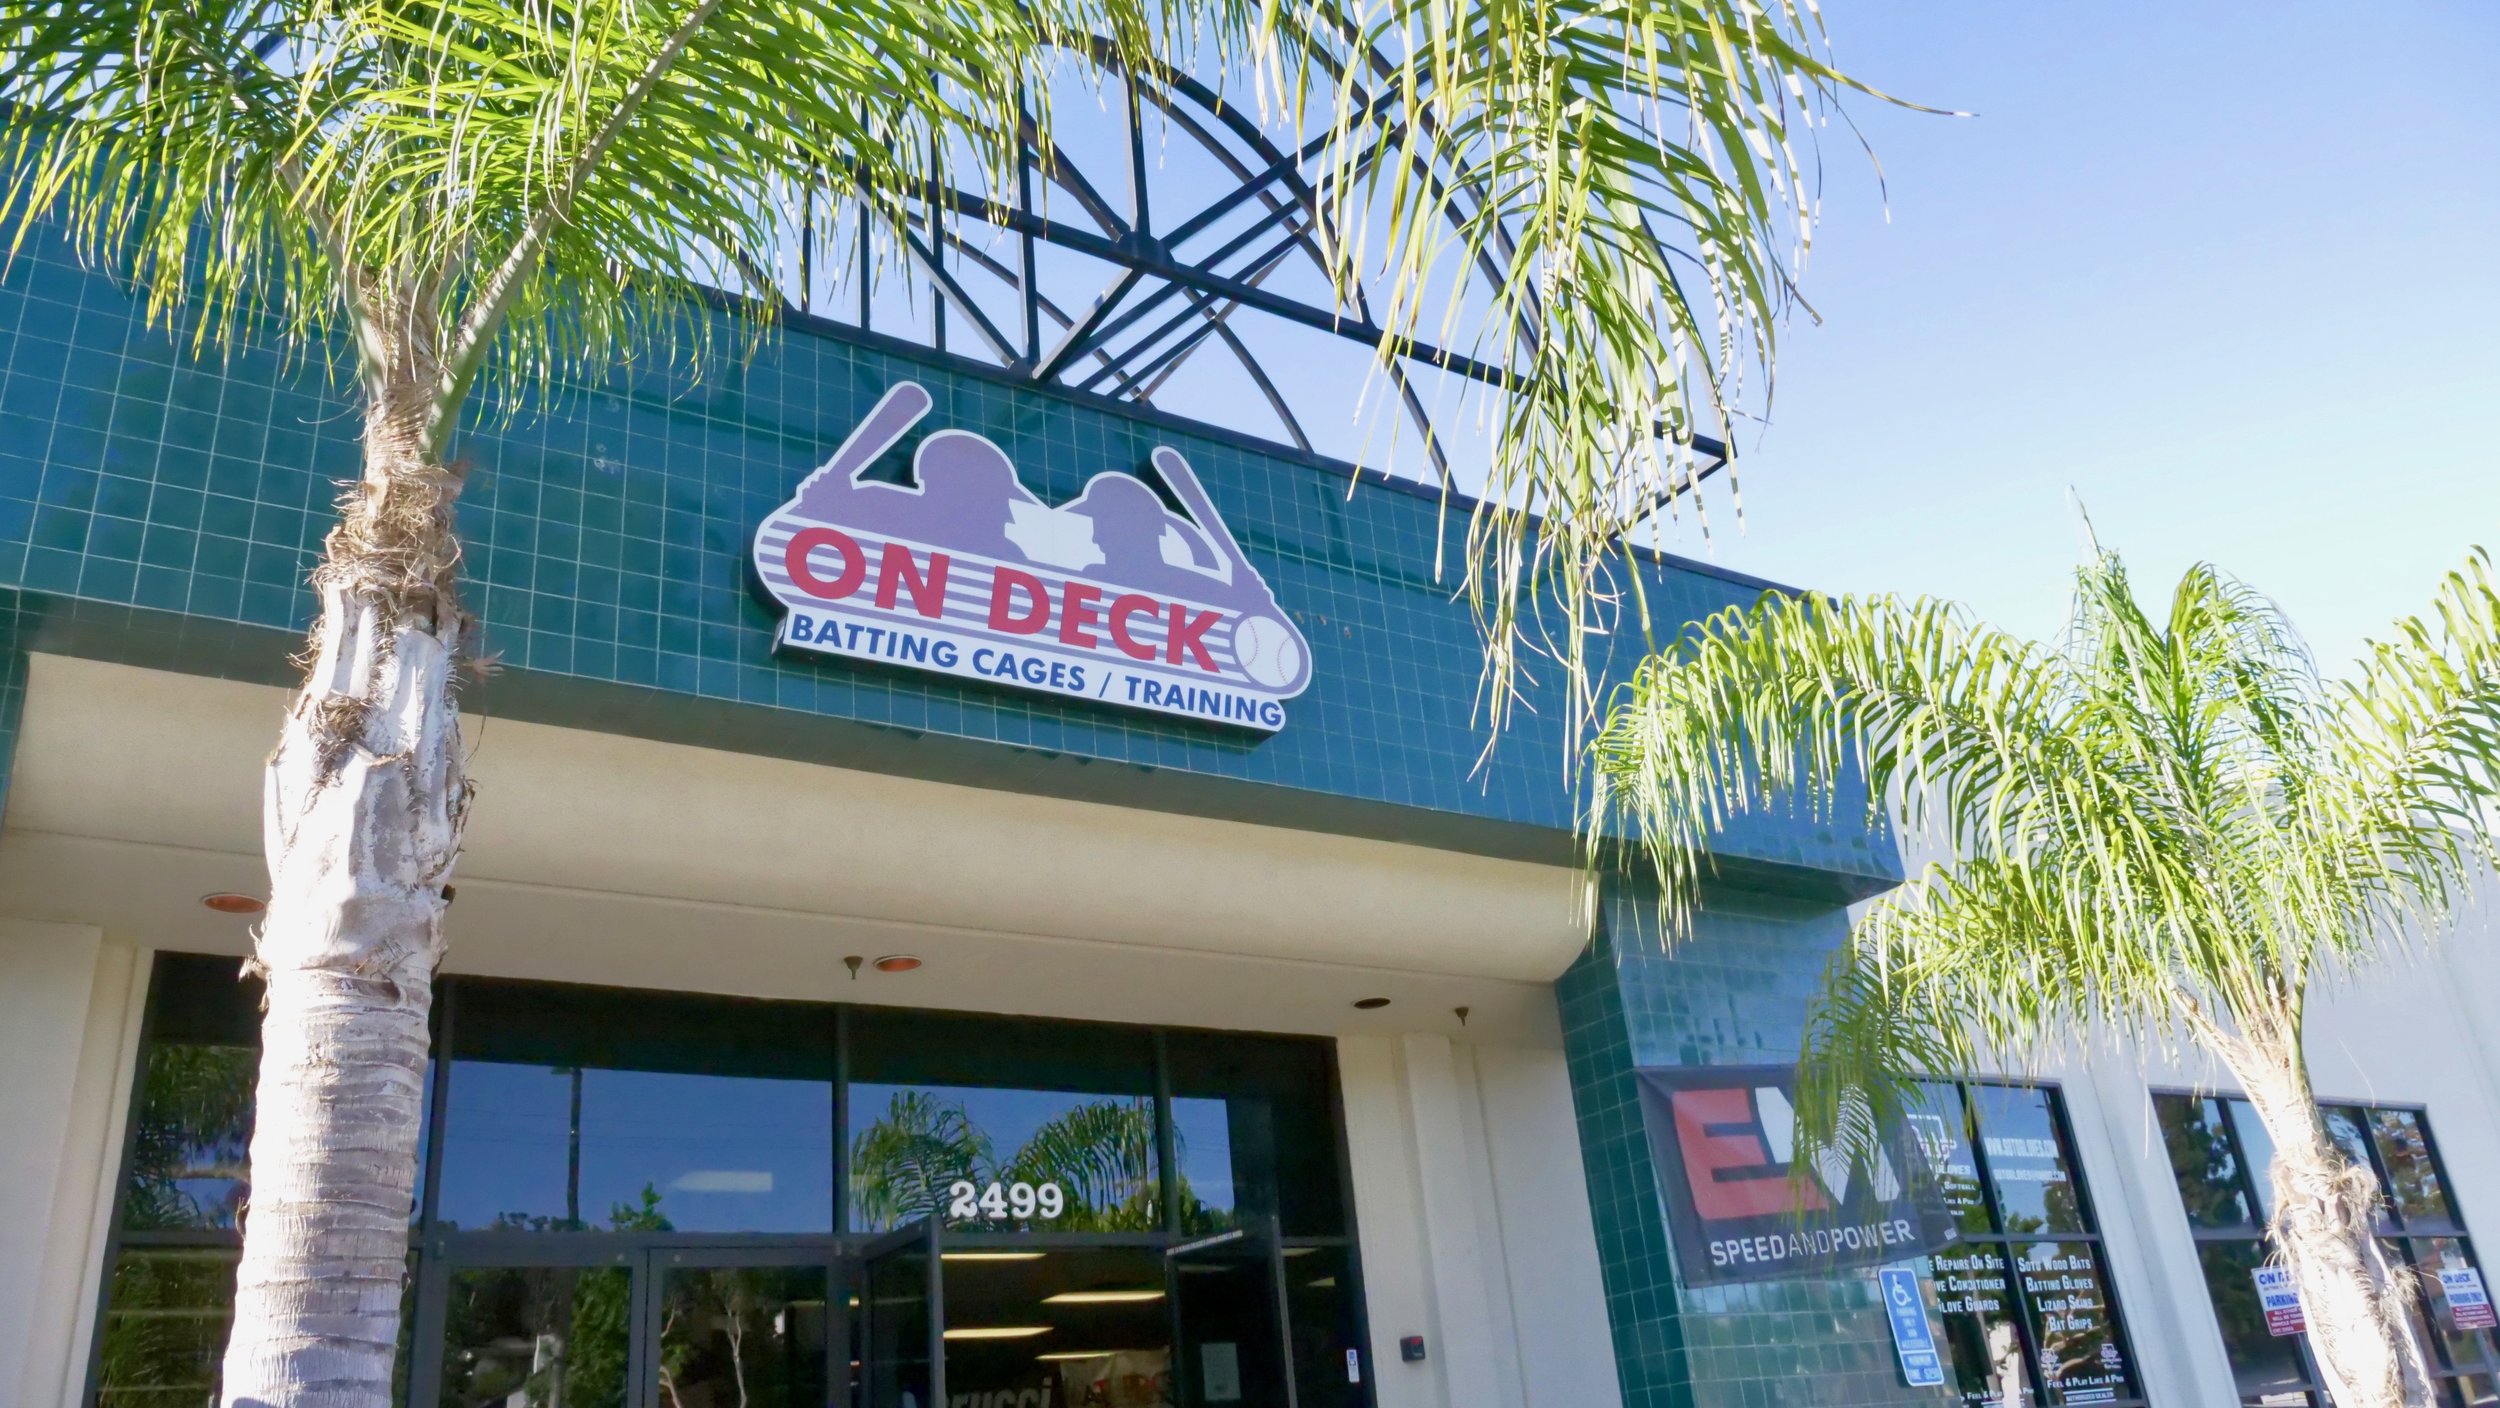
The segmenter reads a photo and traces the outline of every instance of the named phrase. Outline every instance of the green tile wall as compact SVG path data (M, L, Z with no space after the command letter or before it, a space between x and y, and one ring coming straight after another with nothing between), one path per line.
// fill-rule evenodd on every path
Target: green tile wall
M1393 812L1500 824L1565 838L1574 819L1555 707L1525 716L1481 767L1477 638L1469 611L1433 573L1437 554L1455 562L1463 515L1444 526L1436 501L1367 481L1350 494L1346 470L1210 434L1188 432L812 325L773 331L753 355L695 381L648 371L539 404L489 405L457 449L474 468L460 511L472 601L507 672L474 707L841 763L864 726L907 753L914 739L1009 745L974 757L975 772L1021 755L1128 765L1126 801L1190 809L1218 790L1350 801ZM1071 497L1095 471L1138 465L1158 442L1184 450L1246 549L1312 641L1318 677L1272 739L806 655L778 659L768 650L776 615L749 593L746 554L754 524L835 447L887 384L919 378L937 400L926 427L966 426L997 439L1046 498ZM21 592L35 646L93 653L128 645L71 629L85 610L134 608L160 633L229 642L191 666L278 677L310 610L304 579L330 517L335 483L357 472L356 424L326 367L257 346L198 359L172 335L142 326L128 292L38 240L0 278L0 590ZM1754 819L1729 837L1730 854L1879 881L1893 873L1890 849L1851 831ZM1753 599L1761 584L1683 565L1654 566L1649 596L1663 625Z
M1686 1289L1679 1286L1632 1071L1635 1067L1778 1063L1796 1059L1806 1005L1828 955L1846 936L1847 912L1828 903L1745 891L1716 892L1685 940L1666 950L1652 900L1628 890L1609 897L1602 933L1556 985L1625 1408L1856 1408L1951 1401L1941 1390L1913 1390L1902 1384L1871 1272Z

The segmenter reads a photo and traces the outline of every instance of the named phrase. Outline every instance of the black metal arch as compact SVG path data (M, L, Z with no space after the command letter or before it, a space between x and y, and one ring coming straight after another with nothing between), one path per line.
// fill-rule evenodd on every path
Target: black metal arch
M1044 383L1206 421L1205 407L1157 401L1186 366L1210 353L1236 365L1275 418L1271 438L1313 452L1312 416L1346 417L1352 397L1341 385L1314 392L1271 369L1277 327L1327 335L1375 354L1389 335L1361 284L1334 300L1302 297L1270 285L1297 261L1330 287L1327 248L1341 247L1329 226L1325 136L1288 148L1199 77L1167 68L1143 75L1119 69L1105 40L1071 57L1094 64L1119 99L1120 149L1079 156L1025 124L1012 190L985 192L931 183L901 210L901 255L911 293L930 295L928 314L897 323L877 313L876 270L855 194L832 192L822 221L811 192L797 229L797 310L916 341ZM1479 178L1466 164L1406 157L1395 65L1371 51L1360 73L1336 72L1357 125L1381 135L1365 165L1338 176L1363 180L1373 160L1412 160L1409 174L1461 210L1482 208ZM1510 379L1498 363L1410 337L1381 368L1428 460L1408 472L1450 483L1449 445L1416 381L1418 368L1495 389ZM1171 202L1149 158L1149 116L1229 184L1179 220L1158 221L1158 195ZM1455 280L1505 281L1514 250L1498 229ZM1055 275L1040 257L1044 248L1063 250L1109 268L1109 278ZM1716 442L1696 441L1702 475L1726 457ZM1182 249L1222 228L1232 231L1212 248L1184 256ZM987 249L963 231L984 224L1001 237ZM1533 307L1518 337L1532 343L1543 319ZM843 226L853 239L848 252L832 247Z

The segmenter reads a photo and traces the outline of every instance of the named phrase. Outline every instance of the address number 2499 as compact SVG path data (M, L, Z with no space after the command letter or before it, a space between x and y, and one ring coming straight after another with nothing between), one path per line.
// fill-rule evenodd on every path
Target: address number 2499
M1059 1184L1050 1181L1038 1185L1022 1182L1004 1184L995 1180L982 1187L969 1180L956 1180L948 1188L947 1218L952 1221L994 1221L1059 1218L1065 1211L1065 1195Z

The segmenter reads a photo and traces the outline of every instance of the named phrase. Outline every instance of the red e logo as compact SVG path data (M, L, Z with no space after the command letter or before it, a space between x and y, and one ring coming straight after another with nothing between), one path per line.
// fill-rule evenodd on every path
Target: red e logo
M1798 1198L1784 1165L1773 1163L1747 1088L1711 1090L1680 1090L1672 1093L1671 1100L1685 1175L1697 1216L1714 1221L1797 1212ZM1809 1184L1803 1191L1805 1209L1818 1211L1828 1205L1819 1192Z

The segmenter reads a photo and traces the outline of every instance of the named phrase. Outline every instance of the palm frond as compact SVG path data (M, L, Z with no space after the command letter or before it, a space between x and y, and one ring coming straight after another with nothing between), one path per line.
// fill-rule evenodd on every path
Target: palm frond
M1689 922L1717 840L1735 812L1776 803L1826 812L1854 778L1865 780L1871 823L1891 822L1946 856L1866 911L1809 1020L1800 1112L1824 1139L1838 1135L1850 1100L1899 1109L1917 1074L1966 1072L1982 1057L2024 1069L2054 1043L2094 1031L2165 1043L2234 1028L2297 1032L2306 991L2323 964L2366 959L2443 911L2467 867L2490 857L2488 800L2500 785L2500 602L2480 553L2442 587L2434 626L2409 620L2343 685L2323 687L2298 636L2269 599L2205 565L2189 570L2160 614L2142 609L2121 562L2104 552L2078 570L2071 625L2055 650L2023 644L1942 603L1776 597L1705 622L1626 685L1592 753L1598 788L1592 835L1625 832L1650 852L1673 932Z

